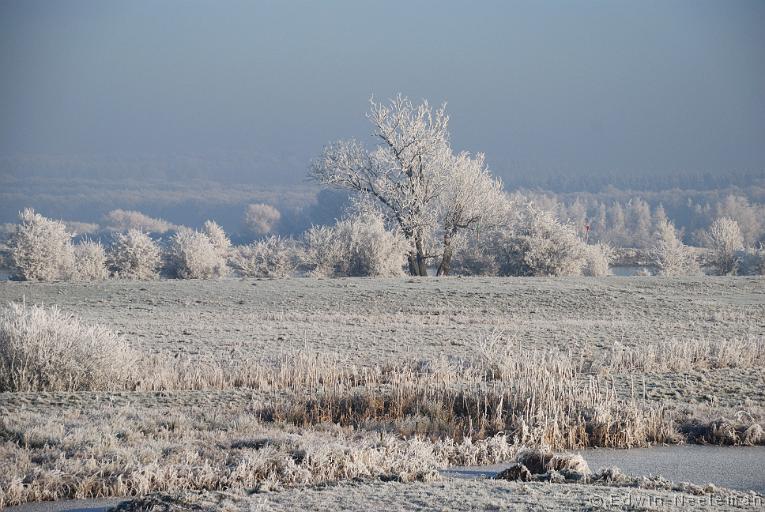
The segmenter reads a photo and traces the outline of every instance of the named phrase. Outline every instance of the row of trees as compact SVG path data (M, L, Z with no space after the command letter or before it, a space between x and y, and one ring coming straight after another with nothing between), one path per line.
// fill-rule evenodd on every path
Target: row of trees
M765 243L765 205L752 202L741 194L729 193L717 199L704 198L705 194L678 190L647 194L647 199L636 193L613 190L600 193L554 194L550 192L524 192L525 196L531 199L538 205L553 212L560 218L575 225L582 236L587 235L590 240L621 247L648 249L653 245L653 236L662 223L671 219L677 230L679 237L685 241L701 247L712 248L706 236L714 220L725 217L737 221L745 247L756 247L761 243Z

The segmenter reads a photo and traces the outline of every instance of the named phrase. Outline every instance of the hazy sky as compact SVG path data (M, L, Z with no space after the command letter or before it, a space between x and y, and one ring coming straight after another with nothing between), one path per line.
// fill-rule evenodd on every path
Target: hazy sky
M524 172L645 172L765 170L765 1L559 1L553 2L341 1L47 1L0 1L0 155L114 155L125 157L152 155L170 159L185 155L263 154L307 163L328 141L353 136L368 140L369 127L363 116L370 94L387 99L399 91L417 100L448 101L454 147L483 152L497 174ZM298 170L291 168L288 178L299 179Z

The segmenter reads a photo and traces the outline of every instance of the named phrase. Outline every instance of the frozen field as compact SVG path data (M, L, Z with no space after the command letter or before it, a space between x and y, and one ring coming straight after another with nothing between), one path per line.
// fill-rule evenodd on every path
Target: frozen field
M332 354L347 362L365 365L382 365L401 361L476 358L480 341L496 332L523 351L555 349L598 362L616 347L642 348L669 340L720 343L749 339L761 340L765 335L765 281L761 278L565 278L315 279L190 281L178 280L43 284L0 282L0 300L55 304L89 322L96 322L125 334L134 343L148 351L199 358L230 358L242 354L263 359L274 358L290 350L306 350ZM683 372L653 371L644 388L651 398L735 406L747 400L765 404L765 376L760 368L689 369Z
M550 508L587 508L611 500L611 508L621 509L625 499L667 500L677 509L675 499L695 491L566 484L472 481L437 473L442 468L510 461L516 450L491 425L492 409L513 397L501 387L532 393L535 379L547 379L511 358L524 375L459 380L460 364L485 358L486 340L497 340L514 354L556 352L566 357L541 361L560 383L543 392L568 397L577 418L607 396L610 430L599 437L589 431L600 413L580 425L580 438L557 437L561 445L604 442L612 446L678 437L656 417L699 419L683 435L713 432L712 442L725 444L730 428L739 441L763 444L756 428L765 404L765 281L761 278L705 278L676 279L611 277L600 279L489 278L224 280L32 284L20 282L0 282L0 301L52 305L120 332L142 353L202 366L212 361L244 360L286 365L270 385L206 384L194 389L0 393L0 441L4 442L0 465L8 503L112 495L153 495L149 502L159 510L165 506L289 510L298 507L333 510L342 506L363 510L384 505L387 509L475 508L521 510L533 505ZM327 401L314 403L300 396L300 378L289 373L291 361L310 365L311 359L288 359L309 352L327 355L309 389L320 389ZM411 389L413 406L391 412L390 396ZM341 374L343 368L377 368L381 372L366 389L361 373ZM470 394L462 394L460 386L478 386L478 406L487 409L473 413ZM427 410L431 374L436 398L451 406ZM742 498L743 485L729 509L758 509ZM565 381L570 364L576 380L600 379L595 387ZM701 429L708 421L725 416L731 420ZM548 417L527 417L532 430ZM194 486L232 491L199 493ZM249 495L236 489L279 491ZM441 370L438 361L454 364L457 370ZM753 353L730 353L725 347L745 348ZM728 476L736 481L736 464L731 462ZM634 438L620 436L624 424ZM577 388L576 394L567 394L567 384ZM400 368L386 378L385 368Z

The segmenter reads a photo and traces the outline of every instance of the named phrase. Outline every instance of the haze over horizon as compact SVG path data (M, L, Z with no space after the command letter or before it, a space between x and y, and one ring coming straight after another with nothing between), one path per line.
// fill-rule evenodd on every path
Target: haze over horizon
M365 113L370 95L384 99L401 92L415 101L448 102L454 147L484 154L496 175L551 173L576 176L605 173L643 174L763 172L765 163L765 3L757 1L723 2L699 1L595 2L482 2L478 5L453 2L386 2L384 6L363 2L217 2L0 1L0 103L0 172L22 179L42 161L52 169L91 165L94 177L121 175L123 162L148 160L174 169L174 177L205 177L257 183L264 180L287 184L303 181L309 161L330 141L352 136L371 143Z

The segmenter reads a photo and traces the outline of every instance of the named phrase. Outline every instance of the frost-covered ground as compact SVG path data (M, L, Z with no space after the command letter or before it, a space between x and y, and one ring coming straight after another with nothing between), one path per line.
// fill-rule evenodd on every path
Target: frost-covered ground
M201 281L165 280L160 281L38 284L11 282L0 283L0 302L19 301L57 305L89 322L96 322L125 334L136 344L150 351L200 358L213 354L223 358L239 351L271 359L294 348L330 353L357 364L382 364L414 359L475 358L479 340L497 332L521 350L560 349L594 360L605 356L615 347L642 347L668 340L724 342L747 339L762 339L765 334L765 281L761 278L610 278L558 278L334 279L237 280ZM683 372L652 372L644 379L619 385L643 387L650 398L735 406L748 400L765 404L765 377L759 368L690 369Z
M765 378L760 355L750 356L760 362L742 366L691 360L677 369L662 366L662 344L674 339L675 358L683 359L683 347L705 342L721 348L746 339L761 348L765 330L765 280L761 278L584 278L310 279L129 282L116 280L99 283L0 283L0 302L17 301L53 305L120 332L142 350L185 359L246 357L267 360L298 351L330 353L342 364L377 366L417 361L476 359L483 339L499 336L518 351L553 350L572 353L575 360L586 361L593 375L605 375L623 397L636 394L669 409L714 414L719 410L748 414L765 406ZM0 470L24 469L18 473L48 479L51 489L65 489L73 474L86 492L98 492L98 464L109 464L109 475L125 470L125 493L140 493L140 488L156 489L149 474L162 474L165 463L213 481L221 468L244 461L258 468L309 449L313 439L331 439L338 454L351 447L372 458L376 433L325 433L320 424L317 432L302 434L300 426L275 426L252 413L279 395L236 388L198 391L160 391L0 393L0 416L7 418L0 433L7 449ZM447 477L435 482L385 483L374 480L348 481L326 487L294 488L249 496L242 493L162 495L176 504L283 510L299 508L333 509L454 509L597 508L601 498L618 510L631 496L673 506L686 494L671 491L574 485L460 480ZM602 370L619 350L656 351L658 359L648 371ZM261 437L269 440L275 451L264 454L258 444ZM395 456L373 464L396 471ZM407 453L411 446L394 444L389 453ZM188 484L185 476L173 470L179 486ZM206 456L214 466L199 467ZM76 461L92 458L91 467Z

